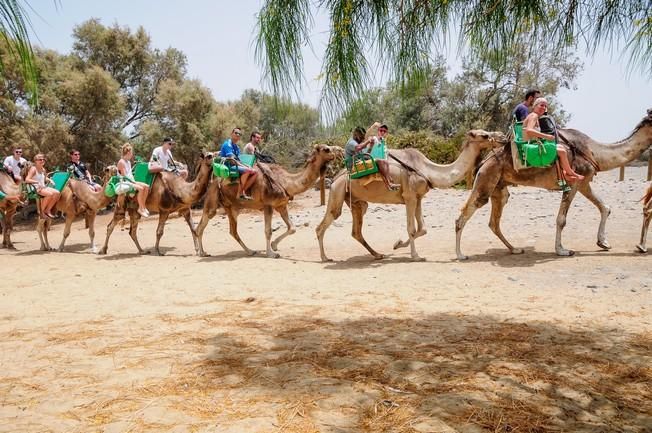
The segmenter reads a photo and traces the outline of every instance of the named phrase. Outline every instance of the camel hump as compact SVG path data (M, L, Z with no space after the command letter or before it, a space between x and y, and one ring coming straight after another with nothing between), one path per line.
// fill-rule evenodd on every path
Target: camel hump
M267 164L262 163L258 162L256 166L262 174L263 176L265 188L265 195L267 195L274 199L291 198L285 189L276 178L274 173Z

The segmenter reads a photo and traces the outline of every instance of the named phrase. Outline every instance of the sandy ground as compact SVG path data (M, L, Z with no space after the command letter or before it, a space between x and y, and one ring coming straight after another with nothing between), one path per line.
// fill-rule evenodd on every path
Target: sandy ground
M168 222L163 240L165 257L138 256L126 231L115 230L107 256L90 255L82 221L76 222L65 253L40 253L34 228L25 226L12 236L18 251L1 250L0 317L0 432L550 432L652 432L652 257L633 252L642 223L640 198L645 188L644 168L628 168L626 182L616 182L617 171L599 175L594 188L613 208L606 230L613 250L604 253L595 245L599 212L581 196L575 200L564 235L564 245L579 252L571 259L554 256L554 224L560 193L515 187L503 218L503 232L526 254L510 256L487 227L489 206L478 212L466 227L462 246L470 261L456 262L454 250L454 219L468 192L455 190L431 191L424 204L429 233L417 241L417 249L427 262L410 263L408 250L391 251L395 239L405 236L405 211L399 206L371 205L364 224L367 241L390 258L375 262L351 236L348 208L326 234L326 246L333 263L321 263L314 229L324 214L314 190L291 204L298 231L279 245L282 258L246 257L229 235L226 218L219 213L206 230L205 247L212 257L196 258L186 224L179 217ZM242 214L239 231L250 248L264 249L262 214ZM141 244L147 248L154 244L156 219L151 218L139 226ZM98 218L98 243L102 243L109 214ZM54 246L60 241L62 225L57 223L50 236Z

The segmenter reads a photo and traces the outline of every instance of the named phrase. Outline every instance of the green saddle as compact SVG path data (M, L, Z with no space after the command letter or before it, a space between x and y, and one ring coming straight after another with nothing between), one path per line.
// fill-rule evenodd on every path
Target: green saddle
M514 141L518 150L520 159L525 167L549 167L554 163L557 157L556 142L548 140L537 140L523 141L523 126L522 122L514 122L513 127Z
M149 172L149 166L147 162L141 161L143 162L138 162L134 165L133 170L134 180L144 183L151 187L155 176L155 174Z
M345 162L350 178L355 179L361 178L378 172L378 167L373 155L366 153L362 153L355 155L351 158L346 158Z
M216 157L213 161L213 175L220 178L234 180L239 178L240 174L237 168L237 165L229 162L226 158ZM249 154L241 154L239 158L241 163L249 167L253 167L256 161L256 156Z
M52 187L60 192L65 188L71 176L71 173L67 171L56 171L49 176L53 183ZM38 194L34 185L28 184L23 183L28 199L36 200L36 199L40 198Z
M131 194L136 192L135 188L132 185L127 191L121 191L122 187L118 187L119 183L124 183L124 176L118 175L113 175L109 180L104 188L104 192L107 197L112 198L121 193Z

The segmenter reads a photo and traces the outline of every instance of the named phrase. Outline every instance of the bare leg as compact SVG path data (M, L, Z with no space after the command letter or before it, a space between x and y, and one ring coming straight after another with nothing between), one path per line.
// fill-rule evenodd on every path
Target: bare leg
M607 219L611 212L610 207L605 204L601 199L594 194L590 185L590 179L586 179L578 185L578 191L596 206L600 212L601 216L597 237L597 245L604 250L609 250L611 247L606 238L605 231Z
M563 194L558 213L556 225L555 250L557 255L562 256L571 256L575 254L574 251L563 248L561 239L564 226L565 228L567 213L577 191L577 187L573 187L570 191Z
M363 201L357 201L351 204L352 220L352 237L362 244L374 257L375 259L379 260L385 258L385 255L378 253L367 243L362 234L363 218L368 206L368 203Z
M276 207L276 210L284 221L286 225L287 229L284 233L280 235L271 243L271 247L274 251L278 251L278 243L286 237L295 233L296 231L295 227L289 215L287 205Z
M231 208L227 208L226 212L229 219L230 233L233 238L237 241L244 250L246 254L251 256L256 254L256 251L248 248L241 239L237 231L237 219L238 215L236 211Z
M392 190L397 189L401 185L393 185L387 161L383 160L379 160L376 162L380 173L383 178L385 185L388 190Z
M257 177L257 172L253 171L251 171L248 176L246 180L243 180L243 192L244 194L248 194L251 187L255 182Z
M569 162L568 153L567 149L564 145L558 144L557 149L558 156L565 176L567 180L571 182L584 179L584 176L580 175L574 171Z

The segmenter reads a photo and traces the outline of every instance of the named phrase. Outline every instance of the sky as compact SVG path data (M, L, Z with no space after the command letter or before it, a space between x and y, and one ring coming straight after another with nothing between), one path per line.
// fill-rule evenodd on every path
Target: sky
M136 30L141 25L150 36L153 47L161 49L172 47L181 50L187 57L189 77L199 79L219 101L236 100L248 88L263 89L262 71L255 61L255 33L256 15L262 4L262 0L183 0L122 0L102 1L74 0L30 0L33 44L68 54L72 47L72 33L75 26L91 18L98 18L106 26L117 24ZM601 49L594 57L588 58L580 52L584 65L584 71L576 81L577 90L563 90L557 95L565 110L572 115L567 127L578 129L600 142L612 142L626 138L652 105L652 77L647 77L637 70L627 74L626 61ZM313 48L304 50L304 74L307 80L300 100L316 108L319 100L320 84L317 79L321 66L321 58L327 39L327 27L324 20L319 19L312 38ZM454 65L459 65L459 59L452 59L450 73L455 73ZM450 50L449 55L453 56L456 51Z

